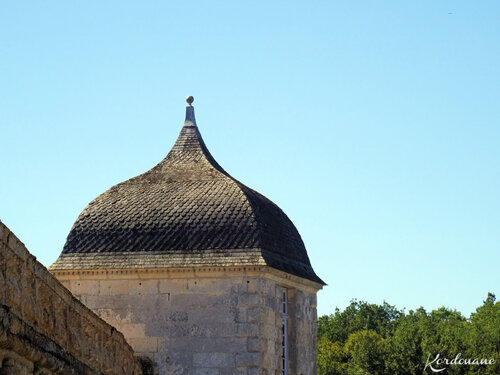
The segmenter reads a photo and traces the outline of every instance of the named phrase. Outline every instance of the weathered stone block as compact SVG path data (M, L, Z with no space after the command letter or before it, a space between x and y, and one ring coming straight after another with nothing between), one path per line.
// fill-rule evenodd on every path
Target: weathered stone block
M104 320L109 324L115 327L121 324L128 323L132 322L131 318L131 314L130 310L126 309L115 309L108 308L104 309L96 309L95 312Z
M141 279L137 280L129 281L129 294L132 295L136 294L139 295L159 295L159 282L156 280L142 280Z
M240 367L245 366L258 366L259 364L259 353L257 352L255 353L236 353L235 358L236 366Z
M1 222L0 223L0 242L3 242L6 246L8 241L7 237L10 232L5 225ZM1 243L0 245L1 247Z
M229 353L221 353L214 352L210 353L193 353L193 365L197 367L235 367L235 356Z
M186 322L190 319L188 319L189 314L188 311L180 311L176 310L174 311L169 311L165 312L165 321L172 322Z
M246 348L248 352L256 352L260 351L263 347L262 343L266 341L262 339L260 339L257 337L250 337L246 339L247 344L246 347Z
M120 332L124 334L126 337L131 338L140 338L145 337L145 324L143 323L136 324L130 323L121 323L120 326Z
M214 368L198 368L194 370L194 375L219 375L220 373L218 369Z
M140 353L154 353L158 351L158 337L131 337L126 340L131 345L135 352Z
M94 295L94 296L99 294L99 281L97 280L71 280L70 283L70 289L73 294L80 295Z
M187 291L197 293L225 294L230 290L235 280L228 279L212 278L197 278L195 279L187 279Z
M246 310L247 319L245 320L248 322L256 322L260 321L261 316L262 312L262 308L260 307L251 307Z
M22 316L22 294L20 286L15 280L11 280L7 275L7 279L5 291L5 299L6 305L20 316Z
M28 255L29 254L24 245L13 233L10 233L10 235L8 235L8 241L7 246L12 252L18 256L21 261L24 261Z
M245 368L220 368L219 371L220 375L247 375L247 369Z
M22 283L23 277L24 267L24 263L16 254L11 251L8 251L4 253L5 255L5 262L9 266L5 267L7 280L11 282L20 288Z
M246 291L249 293L256 293L260 292L264 289L263 285L264 283L261 278L257 278L253 277L255 278L247 278L245 282L246 284Z
M237 323L236 326L236 336L242 336L247 337L251 336L253 337L257 337L259 333L259 328L258 324L254 323Z
M187 290L187 282L189 282L185 279L160 279L159 282L159 293L169 293L173 292L177 293L181 293L186 290Z
M244 305L245 306L258 306L262 303L262 298L260 294L258 293L244 293L238 296L238 305L240 306Z
M108 296L111 295L129 295L129 282L126 280L99 280L99 295L104 295Z
M194 310L189 313L190 319L193 322L197 322L197 324L206 325L213 325L217 323L235 323L235 313L230 311L229 307L222 305L223 306L218 305L214 307L206 307Z
M247 323L248 321L247 317L248 309L244 307L239 308L235 309L234 308L235 318L235 322L240 323Z

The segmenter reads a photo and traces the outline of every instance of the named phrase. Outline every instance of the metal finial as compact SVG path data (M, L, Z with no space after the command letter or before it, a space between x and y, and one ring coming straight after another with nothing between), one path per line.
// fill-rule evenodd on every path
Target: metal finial
M192 103L193 103L194 99L194 97L192 96L188 96L187 98L186 96L186 101L189 105L190 107Z

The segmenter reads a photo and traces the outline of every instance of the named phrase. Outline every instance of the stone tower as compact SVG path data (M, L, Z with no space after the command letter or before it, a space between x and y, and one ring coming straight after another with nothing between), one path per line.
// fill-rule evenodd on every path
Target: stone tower
M185 121L178 138L168 155L157 165L145 173L117 185L100 195L85 208L72 227L61 255L50 268L51 272L85 304L121 332L137 354L151 358L156 373L186 375L268 374L310 375L316 373L316 293L324 284L312 269L304 244L296 228L280 208L262 195L230 176L213 158L204 143L195 120L192 96L188 98Z

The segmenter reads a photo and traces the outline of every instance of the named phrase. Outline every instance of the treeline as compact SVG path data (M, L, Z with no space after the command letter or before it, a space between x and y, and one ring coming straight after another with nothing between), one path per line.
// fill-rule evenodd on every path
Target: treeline
M500 374L500 302L495 302L495 295L490 293L483 304L467 319L459 311L442 308L428 312L421 308L406 313L386 303L380 305L354 300L341 312L338 308L333 315L320 317L318 323L318 375L399 374Z

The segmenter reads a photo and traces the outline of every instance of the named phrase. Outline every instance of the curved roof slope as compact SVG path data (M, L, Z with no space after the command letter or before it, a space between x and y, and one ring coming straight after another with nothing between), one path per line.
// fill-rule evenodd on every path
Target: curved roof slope
M313 271L302 240L294 225L279 207L265 197L231 177L213 158L206 147L196 124L193 106L188 106L186 110L186 121L175 144L167 156L157 165L146 173L116 185L93 200L82 212L71 229L62 253L50 269L83 269L249 265L266 265L319 283L323 283Z

